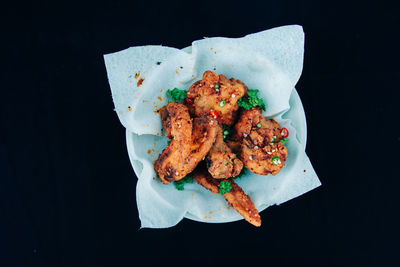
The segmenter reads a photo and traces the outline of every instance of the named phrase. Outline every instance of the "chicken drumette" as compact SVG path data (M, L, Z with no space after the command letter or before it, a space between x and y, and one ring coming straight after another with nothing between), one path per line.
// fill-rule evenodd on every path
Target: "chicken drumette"
M276 175L284 166L288 152L286 147L279 141L282 140L281 128L278 123L272 119L267 119L262 116L261 110L257 108L243 111L239 120L234 129L233 139L238 142L241 142L239 157L247 168L252 172L256 174L265 175L271 174Z
M247 88L240 80L236 80L232 78L228 80L224 75L219 75L210 71L205 71L202 79L194 83L189 89L187 96L187 103L190 113L195 116L212 115L219 123L232 126L236 120L239 107L236 102L247 93Z

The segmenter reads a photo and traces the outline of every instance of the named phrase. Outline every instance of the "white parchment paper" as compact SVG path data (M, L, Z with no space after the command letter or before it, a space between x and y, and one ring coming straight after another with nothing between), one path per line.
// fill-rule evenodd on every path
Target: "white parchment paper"
M250 173L236 181L250 197L260 211L271 205L279 204L298 196L319 186L320 182L305 152L305 143L296 138L296 127L292 124L290 116L284 117L291 111L289 102L293 89L301 74L303 64L304 42L304 34L301 26L294 25L275 28L239 38L207 38L192 42L191 53L173 48L161 46L148 46L134 47L104 56L108 76L116 111L121 122L128 132L127 137L130 158L138 178L137 189L137 203L142 227L161 228L174 226L184 217L207 222L226 222L242 219L233 209L229 208L222 196L213 194L196 184L185 184L185 191L177 191L172 184L166 186L160 182L153 168L153 162L167 145L167 138L160 135L162 127L159 115L156 111L167 103L164 92L175 87L187 90L194 81L201 79L204 70L211 70L217 73L243 81L250 89L258 89L268 109L262 115L275 118L281 126L289 129L288 156L284 169L276 176L263 176Z

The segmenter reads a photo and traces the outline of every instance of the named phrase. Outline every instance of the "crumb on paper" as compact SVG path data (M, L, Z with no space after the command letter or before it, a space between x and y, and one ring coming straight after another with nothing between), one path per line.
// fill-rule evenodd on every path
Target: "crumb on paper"
M212 215L213 213L212 209L211 211L210 209L209 214Z
M176 72L175 70L176 74L179 74L179 72L176 68Z
M134 78L137 79L138 79L140 75L140 71L139 70L136 74L135 72Z
M142 100L142 103L148 103L150 102L146 100Z
M119 114L122 115L124 113L121 111L119 111Z
M211 219L211 216L208 216L206 215L202 218L205 220Z
M142 84L144 80L144 78L140 78L137 83L137 87L140 87Z
M128 106L128 111L131 112L132 111L132 107L130 106Z

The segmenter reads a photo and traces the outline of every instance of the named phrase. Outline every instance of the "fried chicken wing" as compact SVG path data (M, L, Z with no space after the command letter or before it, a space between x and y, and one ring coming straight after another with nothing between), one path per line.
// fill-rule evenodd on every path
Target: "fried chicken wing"
M161 154L154 164L154 168L163 183L167 184L171 181L176 181L183 178L194 169L201 160L206 156L215 140L217 132L217 122L210 118L205 117L201 118L195 118L192 126L192 122L186 106L174 102L168 104L162 113L163 125L167 125L167 132L173 138L168 146Z
M253 129L259 129L259 132L265 131L262 129L269 129L273 130L271 137L274 136L276 137L276 143L282 139L280 126L275 120L271 119L266 119L264 116L263 118L261 109L257 108L253 108L249 110L243 110L238 121L234 127L234 132L231 138L236 141L240 141L244 138L248 136Z
M230 182L232 189L228 192L222 195L230 206L231 206L247 221L255 226L259 227L261 224L261 218L258 211L251 200L248 195L246 195L239 185L236 184L233 179L226 179ZM217 194L219 190L218 185L223 180L217 180L212 178L209 173L201 170L196 170L193 175L194 180L199 184L213 193Z
M232 138L239 142L242 142L240 150L239 157L248 169L255 174L266 175L270 174L275 175L284 167L288 152L286 147L278 141L282 140L281 129L278 123L272 119L267 119L262 116L261 110L257 108L255 108L248 110L244 110L241 115L238 122L235 126L235 131Z
M280 142L269 145L262 147L257 146L248 139L244 139L244 141L241 148L241 152L239 156L242 160L245 166L252 172L256 174L262 175L266 175L270 174L274 175L280 172L284 166L287 158L288 152L286 147Z
M198 116L209 115L211 111L220 124L221 123L229 126L233 125L237 117L239 107L236 102L247 93L247 87L240 80L236 80L232 78L228 80L224 75L219 75L210 71L205 71L202 80L195 82L189 89L187 96L189 100L187 105L188 105L190 113Z
M222 128L219 124L218 128L216 140L207 156L207 167L209 172L213 178L218 179L224 179L236 176L240 173L243 167L242 161L236 157L236 154L232 153L232 151L224 141L223 139Z

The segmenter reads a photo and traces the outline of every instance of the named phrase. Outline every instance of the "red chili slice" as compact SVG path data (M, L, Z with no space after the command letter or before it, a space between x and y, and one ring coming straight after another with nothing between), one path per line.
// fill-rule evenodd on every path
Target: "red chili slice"
M285 138L289 136L289 132L287 128L282 128L281 131L281 135Z
M214 119L217 119L218 117L218 113L216 111L212 110L211 109L210 114Z
M187 98L185 99L187 103L192 104L193 103L193 99L189 98Z

